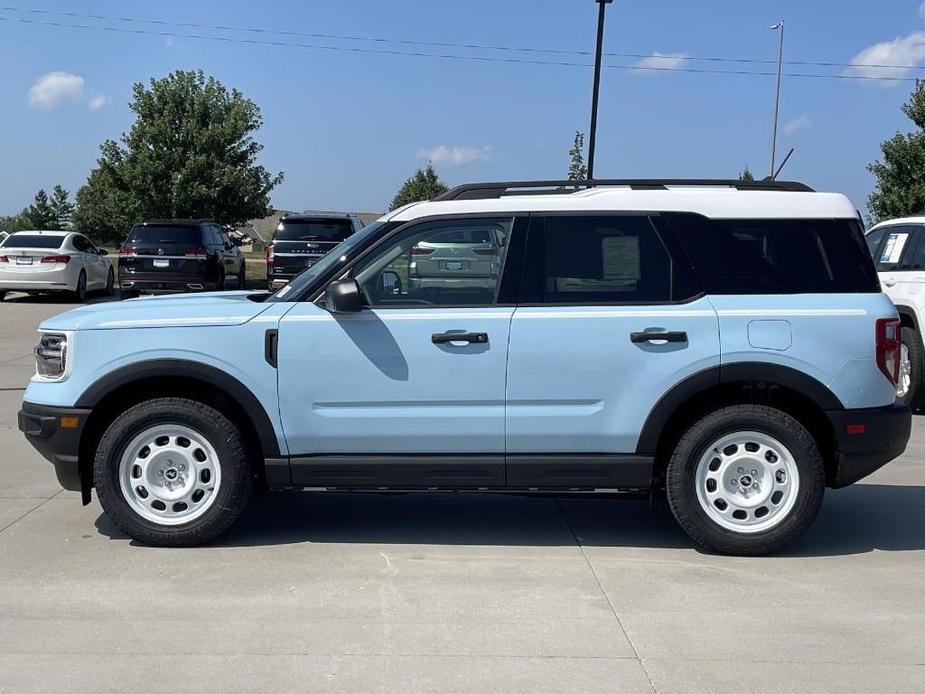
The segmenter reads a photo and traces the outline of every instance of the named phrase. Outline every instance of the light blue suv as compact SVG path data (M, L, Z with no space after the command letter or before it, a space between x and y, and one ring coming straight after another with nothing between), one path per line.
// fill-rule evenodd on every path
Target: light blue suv
M232 292L153 298L81 307L45 321L18 426L55 468L62 485L89 498L93 487L110 519L133 538L153 545L190 545L214 539L241 515L254 484L276 489L393 491L410 490L596 494L665 491L673 513L696 543L725 554L761 554L779 549L807 529L821 505L824 489L853 483L902 453L910 434L910 410L895 403L900 351L898 312L881 290L854 207L842 194L817 193L795 182L631 181L492 183L458 186L437 199L396 210L354 235L275 294ZM458 233L497 240L457 252L442 242ZM483 252L498 269L491 274L471 271ZM418 263L437 261L426 283L416 282Z

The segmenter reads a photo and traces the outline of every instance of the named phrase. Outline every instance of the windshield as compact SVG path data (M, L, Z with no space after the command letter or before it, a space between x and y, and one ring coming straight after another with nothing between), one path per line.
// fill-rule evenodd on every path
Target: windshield
M353 250L359 246L386 223L377 221L372 223L349 237L296 277L288 284L269 297L266 301L287 301L289 297L297 295L307 286L336 266L344 263Z
M167 244L175 244L192 245L201 243L199 226L168 226L148 225L146 226L137 226L132 229L126 244L136 244L140 243L160 245Z
M352 222L347 219L295 219L281 221L274 235L274 241L330 241L341 242L351 235L352 229Z
M10 236L1 244L3 248L31 248L54 249L60 248L65 238L63 235L14 234Z

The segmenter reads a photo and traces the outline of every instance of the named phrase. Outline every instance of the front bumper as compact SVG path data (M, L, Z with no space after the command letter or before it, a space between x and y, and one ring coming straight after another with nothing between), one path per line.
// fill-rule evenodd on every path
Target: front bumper
M83 492L85 496L89 495L89 484L81 485L79 459L79 447L81 435L90 413L90 409L41 405L25 402L18 414L18 426L32 446L44 457L53 464L59 482L64 489Z
M898 404L887 407L833 411L826 412L835 432L837 448L834 476L828 481L830 486L837 488L848 486L872 473L904 452L911 434L911 411L907 406Z

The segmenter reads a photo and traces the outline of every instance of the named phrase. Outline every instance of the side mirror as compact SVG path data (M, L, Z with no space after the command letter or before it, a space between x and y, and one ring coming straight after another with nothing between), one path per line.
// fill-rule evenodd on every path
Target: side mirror
M108 251L105 249L100 248L99 250L98 248L98 253L101 257L102 256L108 255Z
M363 308L362 295L359 285L356 280L348 278L336 281L329 284L325 292L324 305L327 310L333 313L353 313L358 312Z

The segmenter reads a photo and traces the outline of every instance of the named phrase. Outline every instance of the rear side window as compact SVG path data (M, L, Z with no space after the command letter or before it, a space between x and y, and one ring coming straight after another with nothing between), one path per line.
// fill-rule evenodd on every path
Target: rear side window
M544 239L540 273L534 272L534 279L526 278L522 302L536 301L552 304L633 304L666 303L686 300L699 293L686 262L677 263L648 216L546 216L544 233L538 235L536 227L532 228L530 242L534 255L537 235ZM536 255L527 265L536 269Z
M885 233L878 247L875 251L874 260L879 272L890 271L902 268L915 262L911 250L915 240L915 227L909 226L891 226L877 232L884 231Z
M282 220L274 235L274 240L281 241L330 241L341 242L353 233L353 223L348 219L332 219L330 220Z
M128 243L139 244L167 245L171 244L178 245L198 245L202 243L200 230L199 226L150 225L134 227L129 234Z
M34 248L53 249L60 248L66 236L58 236L31 234L15 234L8 237L2 244L3 248Z
M689 258L705 291L716 294L768 294L880 292L879 281L858 221L853 219L774 219L710 220L695 214L668 214L670 223Z

